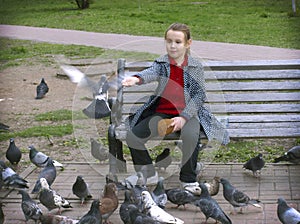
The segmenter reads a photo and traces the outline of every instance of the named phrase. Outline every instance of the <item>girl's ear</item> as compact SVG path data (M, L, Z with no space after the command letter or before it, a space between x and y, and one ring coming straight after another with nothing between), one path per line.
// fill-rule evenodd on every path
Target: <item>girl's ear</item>
M186 46L188 49L191 45L192 41L192 39L189 39L190 40L187 40Z

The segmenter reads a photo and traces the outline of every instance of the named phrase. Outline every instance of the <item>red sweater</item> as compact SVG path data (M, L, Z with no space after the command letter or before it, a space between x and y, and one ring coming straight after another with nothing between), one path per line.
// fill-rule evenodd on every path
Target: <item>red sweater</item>
M166 86L162 94L158 105L155 112L176 115L180 114L185 107L185 102L183 88L184 83L183 76L183 66L187 65L187 58L186 56L185 60L181 66L182 67L177 66L175 61L171 59L170 60L170 77Z

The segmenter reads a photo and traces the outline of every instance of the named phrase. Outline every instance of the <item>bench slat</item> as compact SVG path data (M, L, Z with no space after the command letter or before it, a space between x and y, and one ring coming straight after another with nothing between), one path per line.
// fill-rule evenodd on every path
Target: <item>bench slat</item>
M291 137L299 137L300 135L300 129L298 128L271 128L267 129L228 129L229 135L234 138L271 138L280 137L284 138Z
M212 93L208 92L207 94L208 102L216 103L219 102L254 102L278 102L283 101L292 102L299 101L300 99L300 93L296 92L282 93L277 93L271 92L267 94L265 93L255 93L251 92L245 93ZM123 95L123 102L126 103L141 103L145 102L145 99L149 97L149 96L153 94L152 92L145 92L141 93L131 92Z
M210 104L209 106L212 112L215 113L245 113L249 113L250 110L251 112L252 113L286 113L299 112L300 110L300 104L284 104L286 103L278 104L256 104L251 104ZM122 113L128 114L133 112L137 110L141 105L142 104L134 104L136 105L128 104L124 104Z

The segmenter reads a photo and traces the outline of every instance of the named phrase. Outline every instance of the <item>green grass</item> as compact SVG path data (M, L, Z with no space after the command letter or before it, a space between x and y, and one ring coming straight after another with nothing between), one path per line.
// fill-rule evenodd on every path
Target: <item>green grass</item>
M71 124L65 124L61 125L41 126L33 126L18 132L0 132L0 141L4 141L9 139L18 137L25 138L31 137L50 136L59 136L59 137L72 134L73 132L73 125Z
M60 110L52 111L44 113L39 114L35 116L35 120L38 121L52 121L56 122L66 120L79 119L87 119L87 117L81 112L83 111L77 111L73 112L70 110L62 109Z
M261 45L268 46L300 49L300 19L299 15L300 5L300 1L296 1L297 7L297 16L293 16L291 2L291 0L210 0L203 1L185 0L167 0L163 1L159 0L138 0L132 1L126 0L122 1L112 0L94 0L89 9L83 10L79 10L76 5L75 0L36 0L32 1L26 0L9 0L11 1L0 0L2 6L0 10L0 24L8 24L43 27L71 29L98 32L111 33L120 33L137 35L156 36L162 37L166 28L170 23L177 22L182 22L187 24L191 27L193 39L198 40Z

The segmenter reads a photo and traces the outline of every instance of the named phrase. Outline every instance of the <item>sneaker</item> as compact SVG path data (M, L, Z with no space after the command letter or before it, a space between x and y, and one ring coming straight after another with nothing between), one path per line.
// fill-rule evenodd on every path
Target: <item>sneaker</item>
M199 183L197 182L188 183L184 182L181 182L181 184L182 188L194 194L195 195L200 195L201 193L201 188L199 187Z

